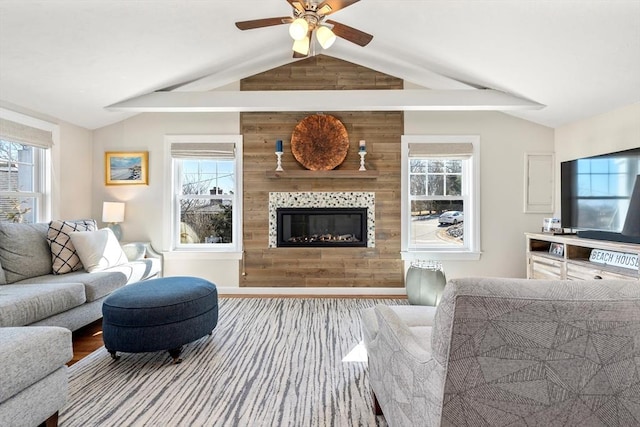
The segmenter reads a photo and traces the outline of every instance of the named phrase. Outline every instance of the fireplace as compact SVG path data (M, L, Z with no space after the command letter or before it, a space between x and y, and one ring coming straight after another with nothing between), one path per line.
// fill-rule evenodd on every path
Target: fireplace
M367 208L342 208L333 207L329 208L277 208L277 247L367 247Z

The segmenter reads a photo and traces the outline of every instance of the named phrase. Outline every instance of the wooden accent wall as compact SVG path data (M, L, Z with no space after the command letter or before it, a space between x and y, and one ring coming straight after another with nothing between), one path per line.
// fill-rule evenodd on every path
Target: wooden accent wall
M266 178L266 171L274 171L276 164L275 141L282 138L284 146L283 165L284 170L305 170L292 155L290 148L291 133L298 121L315 112L241 113L241 129L244 139L244 242L245 256L240 286L261 287L400 287L404 286L403 267L400 257L400 139L403 132L403 112L322 112L336 116L345 126L349 135L350 147L346 160L336 169L355 170L359 169L358 141L365 138L367 147L366 167L380 172L377 179L314 178L308 179ZM341 192L358 191L375 192L376 202L376 248L268 248L268 192L317 192L337 191ZM241 90L310 90L361 89L402 89L402 80L363 67L330 57L316 56L271 70L248 78L241 81Z

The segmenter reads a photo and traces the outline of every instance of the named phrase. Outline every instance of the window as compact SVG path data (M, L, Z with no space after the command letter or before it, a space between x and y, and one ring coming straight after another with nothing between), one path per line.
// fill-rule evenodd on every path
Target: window
M477 200L479 177L479 138L475 136L402 136L402 245L403 259L477 259L479 255L479 208Z
M46 220L49 216L50 209L48 193L49 149L52 144L52 135L53 125L6 110L0 109L0 221L7 221L33 223Z
M242 145L240 136L173 136L169 138L173 180L172 187L172 247L176 249L198 249L214 251L242 251L241 210Z

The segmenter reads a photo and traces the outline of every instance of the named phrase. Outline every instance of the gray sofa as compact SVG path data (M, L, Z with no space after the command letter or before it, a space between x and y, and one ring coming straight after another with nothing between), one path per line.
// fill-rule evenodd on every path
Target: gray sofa
M481 279L468 278L449 281L438 308L415 306L377 306L363 312L363 335L368 354L370 383L374 393L374 405L381 410L390 426L489 426L511 425L552 426L640 425L640 284L636 281L593 280L589 281L551 281L489 278Z
M52 252L47 237L49 224L19 224L0 222L0 426L35 426L46 421L46 426L57 425L57 411L64 405L67 395L67 377L65 364L72 358L71 332L102 317L102 302L113 291L127 284L158 276L161 272L161 259L145 255L138 244L123 247L126 258L122 257L124 263L97 272L74 271L63 274L53 274Z
M34 427L46 422L47 427L57 425L57 411L64 406L68 393L68 384L66 364L73 356L71 333L68 329L57 327L6 327L0 329L0 402L0 426L13 427Z
M89 273L83 270L62 274L52 274L52 257L47 237L48 223L28 224L0 223L0 327L27 326L61 326L73 331L100 318L102 302L111 292L127 284L154 277L161 273L161 259L137 256L127 263L96 272Z

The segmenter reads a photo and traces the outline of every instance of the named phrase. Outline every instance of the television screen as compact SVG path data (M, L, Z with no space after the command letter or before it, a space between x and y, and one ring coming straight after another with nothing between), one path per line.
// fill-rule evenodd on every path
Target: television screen
M620 232L623 228L636 176L640 174L640 147L634 149L574 160L561 163L561 225L566 228Z

